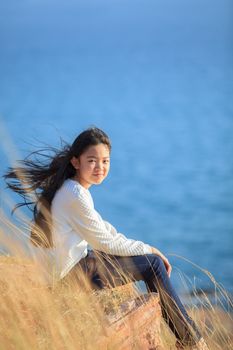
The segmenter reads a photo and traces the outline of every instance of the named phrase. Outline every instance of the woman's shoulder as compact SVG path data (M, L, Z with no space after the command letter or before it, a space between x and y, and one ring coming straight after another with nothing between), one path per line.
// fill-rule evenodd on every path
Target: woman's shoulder
M73 201L84 201L88 200L88 196L85 193L85 189L76 181L70 179L66 179L60 188L56 193L54 197L52 202L52 206L53 208L58 206L58 207L62 206L63 207L72 202Z
M91 195L89 191L82 186L76 181L69 179L67 179L56 193L54 197L52 202L51 209L53 215L66 215L66 213L70 213L71 208L75 209L75 211L80 210L94 210L94 203Z
M56 194L63 197L63 196L67 196L71 198L86 198L84 197L88 196L88 190L87 190L76 181L71 179L66 179L61 187L57 192Z

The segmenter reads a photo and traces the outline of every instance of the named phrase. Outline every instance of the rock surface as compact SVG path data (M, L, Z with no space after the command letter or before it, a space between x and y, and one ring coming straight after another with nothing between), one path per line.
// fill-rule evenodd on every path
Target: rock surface
M118 310L107 315L109 325L106 330L106 335L101 340L101 349L122 350L162 350L160 335L161 310L159 302L159 297L155 292L150 294L146 294L136 298L130 299L119 306Z

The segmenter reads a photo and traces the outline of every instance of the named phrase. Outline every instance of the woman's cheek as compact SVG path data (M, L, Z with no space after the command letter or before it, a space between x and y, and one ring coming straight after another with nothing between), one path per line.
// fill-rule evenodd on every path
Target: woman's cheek
M89 167L90 172L91 171L94 170L95 166L94 162L93 164L92 162Z

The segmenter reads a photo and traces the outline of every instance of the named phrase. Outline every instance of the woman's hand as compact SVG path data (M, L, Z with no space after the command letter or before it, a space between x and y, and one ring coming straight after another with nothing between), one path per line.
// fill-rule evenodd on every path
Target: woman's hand
M151 247L152 249L152 254L158 255L163 261L169 277L170 277L172 269L172 267L169 262L167 258L156 248L155 247Z

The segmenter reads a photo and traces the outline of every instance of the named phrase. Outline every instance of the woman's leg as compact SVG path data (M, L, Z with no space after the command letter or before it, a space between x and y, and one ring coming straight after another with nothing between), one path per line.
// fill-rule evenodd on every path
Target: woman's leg
M141 255L143 256L124 257L102 254L98 259L96 272L91 281L98 287L107 286L112 287L116 285L127 283L127 277L135 281L143 280L145 283L149 292L159 292L163 317L178 340L184 345L194 345L201 339L201 335L194 321L190 318L174 289L169 278L163 262L161 258L155 254Z
M81 269L90 281L93 288L97 289L110 288L127 283L129 279L135 281L143 280L145 283L149 292L159 292L163 317L174 334L181 344L193 346L202 338L194 322L189 316L172 286L163 262L161 258L154 254L124 257L110 255L98 252L90 252L86 258L85 258L71 270L70 275L75 275L79 278Z

